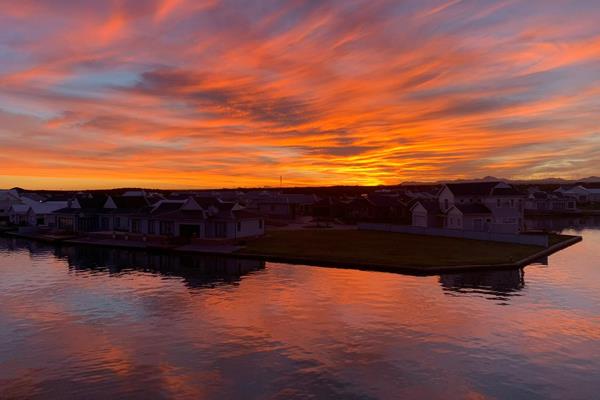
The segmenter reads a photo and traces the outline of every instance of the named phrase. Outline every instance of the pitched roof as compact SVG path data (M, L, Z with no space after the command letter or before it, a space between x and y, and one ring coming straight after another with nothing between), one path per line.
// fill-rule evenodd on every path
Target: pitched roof
M492 195L497 196L519 196L524 195L524 194L513 187L506 188L500 187L498 188L494 188L492 191Z
M441 210L439 206L439 202L436 200L418 200L412 205L411 209L418 204L420 204L426 209L428 213L436 214L440 214Z
M399 206L403 205L399 198L397 197L392 196L376 195L372 195L368 197L368 199L373 205L380 207L392 207Z
M13 204L11 207L15 213L19 214L23 214L28 212L30 208L30 206L29 205L21 204Z
M489 195L494 187L501 182L472 182L468 183L450 183L445 186L449 188L454 195L459 196L482 196Z
M198 205L204 209L207 209L212 206L213 207L218 208L221 203L221 202L218 198L214 197L202 196L194 196L193 198L194 200Z
M151 214L156 215L158 215L178 210L182 207L183 203L181 202L162 202L156 206L151 212Z
M147 200L143 197L135 196L114 196L112 198L114 202L118 209L122 209L133 210L140 209L148 206L149 204Z
M78 202L81 207L81 209L101 209L106 202L108 196L104 195L98 195L100 196L88 197L83 197L77 198Z
M490 209L486 206L482 204L476 203L472 203L474 204L457 204L453 207L455 207L464 214L490 214L492 213Z
M251 218L260 218L260 215L256 213L250 211L244 210L234 210L233 213L234 217L238 219Z
M60 209L64 208L68 206L68 201L48 201L41 203L35 203L31 205L33 211L37 214L48 214Z

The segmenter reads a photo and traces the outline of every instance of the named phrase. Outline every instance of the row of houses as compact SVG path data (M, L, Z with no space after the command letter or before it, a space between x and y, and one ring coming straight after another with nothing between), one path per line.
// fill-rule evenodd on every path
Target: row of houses
M536 190L532 190L525 201L525 209L527 212L540 213L554 213L577 212L577 201L574 197L566 196L561 192L547 192Z
M92 196L75 199L66 207L46 215L45 225L56 230L79 233L92 232L125 232L134 235L191 238L198 239L227 239L232 240L264 235L264 222L262 217L248 210L237 202L226 202L214 197L189 196L185 199L162 199L152 204L146 196Z
M600 203L600 188L585 187L582 185L577 185L570 187L561 187L555 190L554 194L574 199L578 202L583 204L592 203Z
M418 199L411 205L411 225L418 227L442 228L458 230L515 234L524 230L524 214L526 195L511 185L503 182L477 182L475 183L456 183L444 184L439 191L435 199Z

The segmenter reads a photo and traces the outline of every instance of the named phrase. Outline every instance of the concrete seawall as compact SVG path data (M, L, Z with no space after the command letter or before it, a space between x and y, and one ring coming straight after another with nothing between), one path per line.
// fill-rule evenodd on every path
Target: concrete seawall
M404 265L387 265L359 262L343 262L311 258L299 256L290 257L265 254L244 254L243 249L232 252L225 252L212 248L198 249L172 248L141 248L138 244L129 242L113 243L87 241L78 239L68 238L56 240L48 240L43 238L12 233L4 234L8 236L41 241L55 244L76 245L87 245L105 247L117 247L135 250L157 251L169 253L180 253L214 255L236 258L261 260L267 262L276 262L292 264L362 270L399 273L422 276L435 275L442 273L463 272L481 270L515 269L524 267L544 257L548 256L582 241L582 237L574 236L544 249L523 259L511 263L482 265L473 265L431 266L427 267Z
M525 234L515 234L469 231L445 229L441 228L426 228L407 225L401 225L378 223L358 223L358 230L369 230L402 233L419 235L449 237L457 238L498 242L541 246L548 247L548 235L540 234L531 235Z

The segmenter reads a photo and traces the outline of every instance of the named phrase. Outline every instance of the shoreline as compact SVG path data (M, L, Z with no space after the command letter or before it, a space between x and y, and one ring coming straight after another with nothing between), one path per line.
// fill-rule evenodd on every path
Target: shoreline
M347 269L354 269L366 271L389 272L421 276L437 275L441 273L451 273L496 270L518 269L523 268L542 258L549 256L578 243L583 240L581 236L572 236L530 255L510 263L485 264L444 265L434 266L396 265L357 261L340 261L312 257L290 256L271 254L259 254L245 253L243 249L224 249L224 245L208 246L196 246L192 248L184 246L153 246L138 242L114 241L105 241L72 236L56 237L41 235L22 234L15 232L0 232L0 236L5 236L42 242L55 245L69 245L92 246L147 251L153 251L178 254L189 254L218 256L234 258L260 260L266 262L282 263L320 267Z

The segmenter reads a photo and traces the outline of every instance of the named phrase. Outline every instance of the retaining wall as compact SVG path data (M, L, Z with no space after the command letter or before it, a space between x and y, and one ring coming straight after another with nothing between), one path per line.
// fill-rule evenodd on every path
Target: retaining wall
M358 223L358 229L363 230L371 230L392 232L424 235L449 237L510 243L533 245L548 247L548 236L541 234L513 234L489 232L484 232L444 229L442 228L419 227L407 225L400 225L377 223Z

